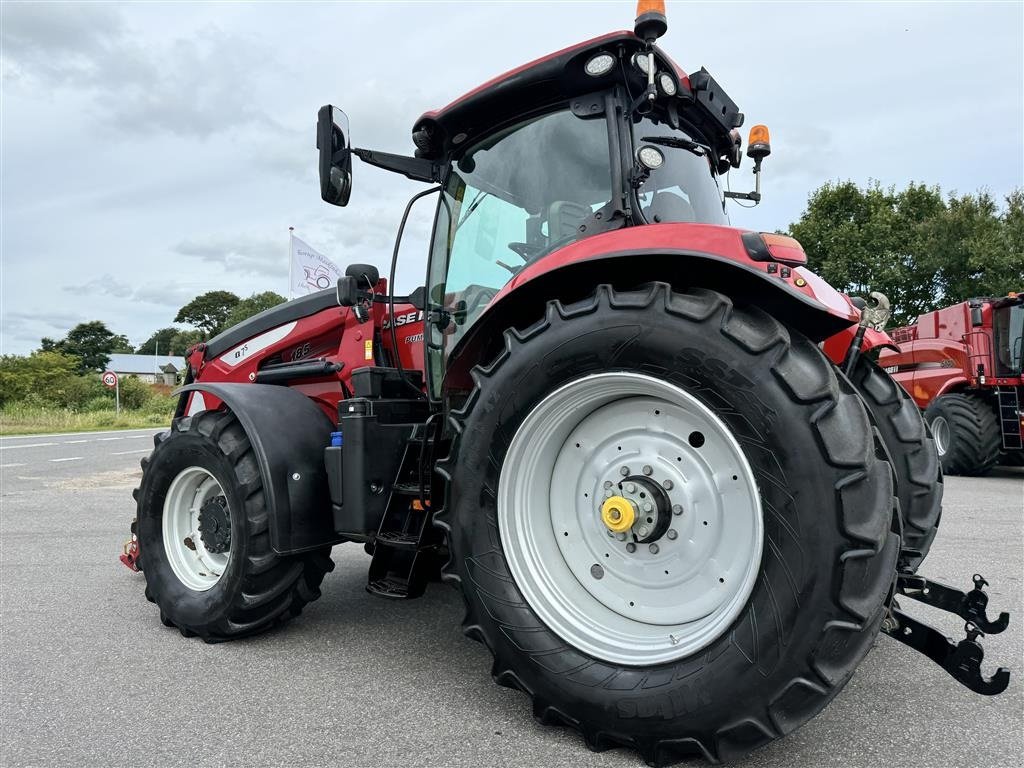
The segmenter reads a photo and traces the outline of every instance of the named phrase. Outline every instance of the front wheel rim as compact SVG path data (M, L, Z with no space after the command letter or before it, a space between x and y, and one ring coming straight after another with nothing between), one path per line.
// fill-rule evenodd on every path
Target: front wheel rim
M945 455L949 447L950 430L948 422L944 416L936 416L931 423L931 429L937 452L940 457Z
M224 492L219 482L207 469L193 465L181 471L170 484L163 504L162 529L164 549L173 572L184 585L194 591L206 591L217 584L227 567L230 557L230 548L222 552L209 552L200 532L200 512L204 504L224 497Z
M760 569L764 532L760 496L751 466L730 430L707 406L681 388L660 379L632 372L608 372L579 378L550 393L526 416L511 442L501 470L497 502L498 530L512 576L527 602L544 624L569 644L594 657L622 665L641 666L668 662L694 654L722 635L743 610L753 590ZM636 524L625 534L614 532L602 518L601 505L611 497L627 502L637 513Z

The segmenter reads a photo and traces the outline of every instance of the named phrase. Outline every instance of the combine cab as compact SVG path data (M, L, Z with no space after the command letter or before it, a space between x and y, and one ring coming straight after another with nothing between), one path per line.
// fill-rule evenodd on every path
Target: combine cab
M1022 375L1022 337L1024 333L1024 296L1012 293L1004 297L973 299L919 316L913 325L891 331L899 351L887 349L880 354L880 363L910 394L926 415L946 474L984 475L998 463L1024 465L1024 379Z
M791 731L820 711L849 679L881 631L922 652L975 692L992 695L1006 689L1009 672L982 675L980 633L1004 630L1007 616L989 622L981 577L965 593L915 574L938 523L942 488L935 450L916 406L865 353L884 344L885 297L858 306L808 269L797 241L729 226L726 198L760 199L760 166L771 150L767 128L755 125L747 147L756 179L751 192L722 192L720 176L741 164L741 111L706 70L686 75L655 42L668 28L661 3L643 1L633 29L582 42L501 76L413 124L413 157L353 147L345 114L329 105L320 110L317 131L322 199L342 207L351 196L353 158L431 186L413 195L437 207L423 286L404 297L392 294L402 218L387 280L372 265L352 264L336 288L276 307L192 349L177 416L145 463L126 563L141 569L164 624L214 643L276 627L316 599L335 545L361 546L371 555L366 589L383 599L416 599L439 576L459 588L466 603L465 632L494 653L493 679L530 695L538 720L577 728L594 750L625 744L656 765L694 754L716 761L738 756ZM951 611L970 622L959 643L901 611L896 595Z

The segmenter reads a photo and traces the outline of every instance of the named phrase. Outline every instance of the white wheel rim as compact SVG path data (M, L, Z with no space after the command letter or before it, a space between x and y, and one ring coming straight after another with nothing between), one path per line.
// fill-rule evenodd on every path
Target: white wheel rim
M199 531L199 512L204 503L224 494L221 485L208 470L194 466L183 470L174 478L167 492L163 508L162 529L164 548L170 565L177 578L187 587L195 591L206 591L216 584L225 570L230 558L230 550L220 553L207 551Z
M763 522L760 497L751 466L728 428L708 407L680 387L646 375L628 372L608 372L577 379L552 392L529 413L514 435L500 473L497 506L499 535L513 577L527 602L547 626L569 644L593 657L624 665L641 666L667 662L696 653L723 634L744 608L756 582L762 554ZM657 550L635 540L636 525L625 538L610 532L600 517L600 503L618 489L624 466L629 475L663 487L673 510L668 529L656 542ZM699 448L690 443L692 433L704 437Z
M939 456L944 456L948 448L950 433L949 425L945 417L941 416L936 416L931 423L931 429L937 452Z

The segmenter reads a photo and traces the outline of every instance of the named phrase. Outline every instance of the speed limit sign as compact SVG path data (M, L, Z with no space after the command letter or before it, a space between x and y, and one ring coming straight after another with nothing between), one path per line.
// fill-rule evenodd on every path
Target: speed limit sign
M103 385L109 388L117 388L118 378L115 372L107 370L102 374L101 379Z

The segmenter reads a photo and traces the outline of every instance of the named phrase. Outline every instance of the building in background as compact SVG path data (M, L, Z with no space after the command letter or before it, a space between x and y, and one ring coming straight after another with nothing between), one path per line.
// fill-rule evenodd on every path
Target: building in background
M146 383L155 384L164 384L172 386L176 384L179 372L184 370L186 364L183 357L171 356L114 353L109 356L107 369L115 372L119 377L128 376L135 376Z

